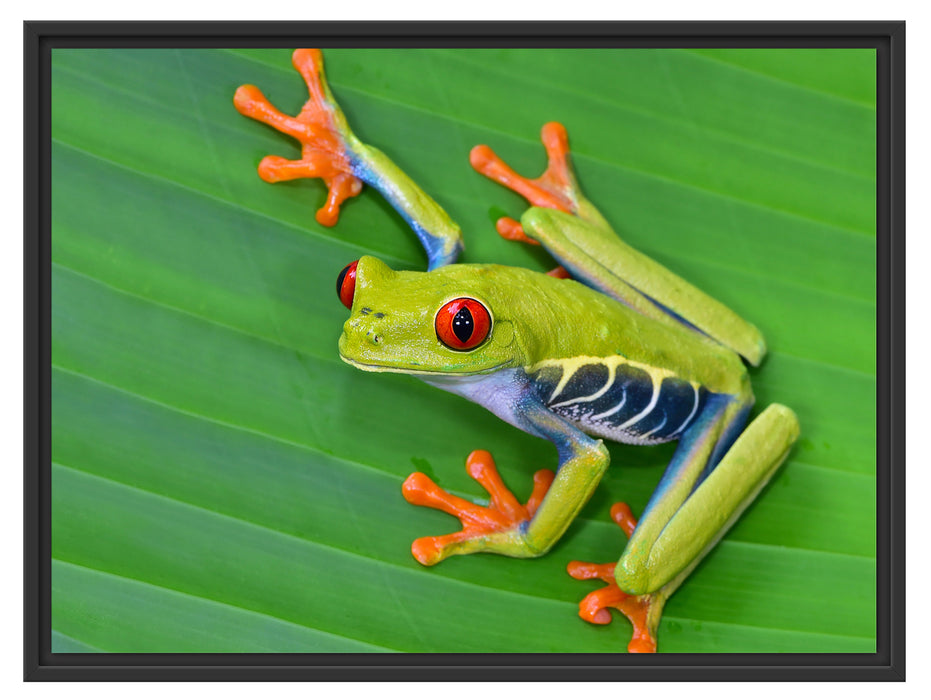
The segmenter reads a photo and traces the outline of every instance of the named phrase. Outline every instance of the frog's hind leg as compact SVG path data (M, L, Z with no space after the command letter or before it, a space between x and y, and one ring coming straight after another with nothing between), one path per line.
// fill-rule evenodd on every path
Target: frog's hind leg
M746 404L735 402L709 407L704 421L695 423L696 434L686 435L637 525L633 528L630 517L624 524L612 508L612 516L628 533L629 541L618 563L600 565L572 562L568 572L575 578L602 578L608 585L586 597L580 605L580 617L602 625L609 621L606 607L615 607L626 615L634 626L634 636L628 651L655 651L656 631L665 602L735 522L768 482L784 460L799 434L798 420L791 410L779 404L770 405L734 440L734 435L745 420Z
M673 458L656 488L638 524L625 504L615 504L611 511L612 519L624 530L629 540L623 555L635 561L645 542L653 541L693 491L702 478L703 470L720 451L726 448L746 422L746 410L752 400L739 401L727 395L712 395L696 418L683 435ZM593 564L585 562L571 562L568 567L569 574L576 579L600 578L608 585L590 594L580 603L579 616L594 624L607 624L612 620L606 608L615 608L628 617L634 629L628 652L656 652L656 632L665 602L686 574L677 579L674 586L639 587L635 590L618 584L618 563Z
M612 618L607 608L614 608L626 616L633 626L632 638L627 650L632 653L651 653L656 651L656 631L667 596L654 594L636 595L626 593L618 587L615 577L616 562L600 564L572 560L567 566L568 574L578 580L599 579L608 585L588 594L579 604L579 616L594 624L609 624ZM611 510L612 519L630 538L637 524L628 505L624 503L615 503Z
M699 456L707 450L708 443L702 434L691 440L687 432L662 481L670 481L666 487L662 482L648 505L617 566L616 575L619 586L625 591L636 594L651 593L671 585L675 587L715 545L756 497L785 459L799 434L799 424L793 410L779 404L770 405L728 446L734 432L727 423L727 418L738 419L745 407L732 404L717 422L716 447L706 460ZM725 449L717 464L712 461L710 472L705 466ZM677 459L684 448L686 453Z
M727 307L620 239L594 205L581 193L570 165L566 131L560 124L550 123L543 127L542 138L550 160L546 170L537 180L520 177L486 146L476 146L471 153L472 166L482 174L525 197L532 206L521 216L520 223L506 217L498 220L497 227L502 236L542 244L571 277L611 297L644 315L666 323L670 322L708 336L738 353L757 366L765 354L765 343L759 331Z
M722 407L709 403L699 421L688 429L618 563L615 574L621 589L634 595L666 590L668 595L715 545L756 497L785 459L799 434L799 421L792 410L779 404L770 405L737 435L746 415L748 404L733 400Z
M548 165L540 177L532 179L519 175L486 145L475 146L470 153L470 163L477 172L524 197L531 206L522 216L520 223L511 217L500 217L496 223L497 232L506 239L543 247L561 264L547 274L562 278L574 278L614 298L644 315L666 321L671 318L680 323L682 318L671 316L666 309L643 295L617 272L618 266L604 260L604 253L624 245L598 210L582 193L572 168L566 128L557 122L549 122L541 128L541 140L547 153Z

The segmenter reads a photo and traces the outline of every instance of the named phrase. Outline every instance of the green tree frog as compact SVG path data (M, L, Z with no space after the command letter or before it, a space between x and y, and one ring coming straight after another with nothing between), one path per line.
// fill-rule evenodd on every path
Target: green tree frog
M753 325L656 262L625 244L579 189L570 165L566 130L553 122L541 129L549 164L541 177L532 180L517 175L486 146L474 147L470 159L474 169L522 195L531 204L518 221L504 217L497 222L500 235L544 246L561 265L550 274L494 264L453 264L462 248L460 230L443 209L381 152L357 140L326 83L320 51L303 49L293 53L293 63L308 85L310 98L296 118L281 113L253 86L240 86L233 101L239 111L301 141L302 157L296 161L268 155L259 165L259 176L270 182L306 177L322 178L329 189L326 203L316 214L320 224L335 225L341 204L367 184L377 189L411 226L427 251L428 272L396 271L369 255L346 267L337 278L337 294L351 312L338 343L342 360L364 371L405 373L476 402L515 427L552 442L558 450L558 470L537 472L531 498L522 505L504 485L489 454L479 449L467 457L467 470L491 495L487 508L448 494L423 474L415 473L403 484L403 496L412 503L438 509L459 517L463 530L449 535L419 538L411 547L417 560L428 567L452 555L486 552L531 558L547 553L582 509L609 465L609 454L602 439L646 445L678 440L677 449L638 522L625 504L616 504L611 515L629 539L618 561L607 564L569 563L569 573L576 578L602 578L607 586L585 597L579 613L594 624L609 622L609 607L619 609L634 625L629 652L655 652L657 626L666 600L748 506L782 463L800 433L796 415L784 405L770 405L746 425L754 400L745 364L758 365L765 355L764 339Z

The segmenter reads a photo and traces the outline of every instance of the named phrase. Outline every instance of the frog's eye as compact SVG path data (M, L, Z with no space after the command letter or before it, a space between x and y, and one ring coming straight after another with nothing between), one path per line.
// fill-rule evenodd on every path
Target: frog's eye
M491 326L491 317L486 307L475 299L467 298L458 298L443 305L437 313L435 321L435 328L438 339L445 345L454 350L470 350L480 345L488 336Z
M355 291L357 260L346 266L340 273L337 279L336 288L339 299L347 308L351 309Z

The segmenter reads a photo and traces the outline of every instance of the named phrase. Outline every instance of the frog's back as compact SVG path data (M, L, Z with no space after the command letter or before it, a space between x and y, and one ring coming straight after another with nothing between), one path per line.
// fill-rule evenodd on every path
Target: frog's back
M552 411L570 421L587 433L615 441L636 444L655 444L678 439L698 417L707 399L714 394L745 395L750 391L746 368L737 354L700 333L675 322L665 323L650 319L580 284L564 280L544 281L549 293L562 297L542 312L546 316L545 331L530 343L532 360L524 368L540 400Z

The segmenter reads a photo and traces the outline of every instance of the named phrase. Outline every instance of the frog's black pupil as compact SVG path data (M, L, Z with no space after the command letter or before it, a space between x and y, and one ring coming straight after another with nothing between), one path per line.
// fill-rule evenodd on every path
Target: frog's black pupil
M351 265L351 264L343 268L343 270L339 273L338 278L336 284L336 288L337 296L341 298L342 286L343 282Z
M467 307L462 307L455 315L453 319L452 326L453 331L456 336L462 343L466 343L471 338L474 328L474 321L471 313Z

